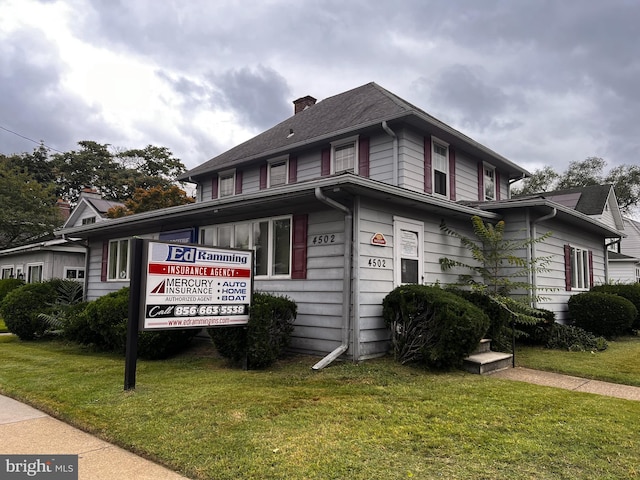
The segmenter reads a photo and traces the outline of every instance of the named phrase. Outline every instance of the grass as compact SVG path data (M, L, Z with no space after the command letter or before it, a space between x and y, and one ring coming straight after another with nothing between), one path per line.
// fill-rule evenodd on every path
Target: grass
M602 352L572 352L546 349L542 347L519 347L516 351L516 360L518 366L550 371L599 380L636 386L640 386L640 336L620 337L615 341L608 341L609 348Z
M113 355L97 354L59 342L22 342L12 337L0 337L0 390L101 437L160 462L194 479L404 479L408 478L493 479L553 479L562 478L607 479L640 477L640 438L636 433L640 417L640 403L468 374L462 372L434 373L397 364L387 358L358 363L336 363L319 372L310 370L317 358L292 357L265 371L243 371L231 368L205 348L163 362L138 361L136 391L123 392L124 359Z

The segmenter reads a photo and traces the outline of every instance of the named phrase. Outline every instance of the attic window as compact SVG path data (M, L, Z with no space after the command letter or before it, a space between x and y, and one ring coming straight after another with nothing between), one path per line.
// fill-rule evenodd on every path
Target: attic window
M230 196L234 195L235 181L235 171L223 173L219 174L219 193L220 197Z
M282 159L270 162L269 161L268 170L268 183L269 187L272 187L281 185L285 185L287 181L288 163L286 159Z

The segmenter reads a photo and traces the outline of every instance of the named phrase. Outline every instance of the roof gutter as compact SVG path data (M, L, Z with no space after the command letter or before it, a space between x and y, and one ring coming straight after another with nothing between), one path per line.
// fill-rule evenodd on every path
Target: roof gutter
M343 300L342 313L343 311L342 325L341 344L335 349L312 367L313 370L319 370L327 366L348 350L349 342L351 295L352 288L351 281L351 267L353 228L353 215L351 210L342 204L325 196L319 187L315 187L315 195L318 200L335 209L344 213L345 249L344 257L343 292Z

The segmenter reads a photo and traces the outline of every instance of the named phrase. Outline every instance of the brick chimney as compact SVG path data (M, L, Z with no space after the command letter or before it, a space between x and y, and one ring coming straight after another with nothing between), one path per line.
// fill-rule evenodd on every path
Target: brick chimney
M61 198L56 201L56 207L57 207L60 214L60 217L65 221L69 218L71 210L71 206L69 202Z
M317 100L313 97L308 95L293 101L294 107L294 114L297 114L309 107L315 105Z

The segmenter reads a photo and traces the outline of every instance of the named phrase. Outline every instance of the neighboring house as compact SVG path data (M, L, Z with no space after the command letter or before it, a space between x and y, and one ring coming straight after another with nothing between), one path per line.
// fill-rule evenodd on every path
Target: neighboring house
M187 172L179 180L197 183L197 203L118 218L93 225L66 226L59 234L88 240L87 298L93 299L129 284L129 240L135 236L255 250L254 289L288 296L299 305L291 346L296 351L327 355L321 362L329 362L343 354L358 361L386 354L389 346L389 333L382 318L382 299L395 287L403 283L444 284L456 282L459 272L442 272L438 260L444 256L468 261L468 253L457 240L439 230L442 221L463 234L472 235L470 217L476 215L487 221L506 220L513 239L553 231L553 237L522 256L552 255L550 273L529 279L540 288L554 288L552 301L538 305L556 311L560 320L566 316L566 299L573 293L586 290L598 278L605 279L605 239L619 236L616 228L546 198L510 200L510 184L528 174L526 170L433 117L373 82L318 102L310 96L294 101L294 115L272 128Z
M41 241L0 251L0 278L16 278L23 279L28 283L42 282L55 278L71 279L84 282L86 266L86 249L84 240L78 241L66 238L58 239L45 238ZM100 222L106 219L106 213L109 208L123 204L101 199L98 193L90 189L84 189L80 194L77 206L70 214L70 205L63 201L58 201L58 207L66 218L63 228Z
M625 237L612 245L613 251L609 251L609 259L610 281L623 283L640 282L640 222L624 216L623 220Z

